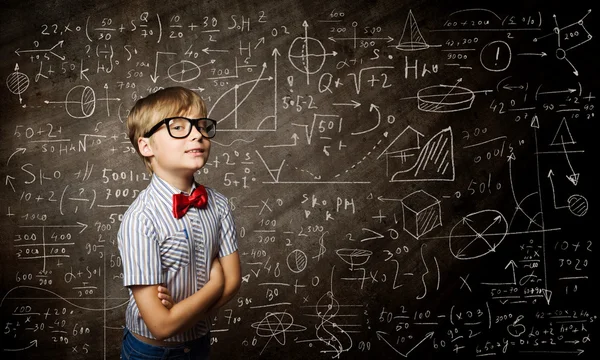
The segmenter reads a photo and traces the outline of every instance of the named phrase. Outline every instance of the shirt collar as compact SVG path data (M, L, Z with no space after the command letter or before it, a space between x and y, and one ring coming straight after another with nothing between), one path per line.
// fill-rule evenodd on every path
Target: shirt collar
M157 175L156 174L152 174L150 186L158 195L161 200L172 202L172 196L175 194L186 193L181 191L164 180ZM192 192L197 186L195 180L192 185Z

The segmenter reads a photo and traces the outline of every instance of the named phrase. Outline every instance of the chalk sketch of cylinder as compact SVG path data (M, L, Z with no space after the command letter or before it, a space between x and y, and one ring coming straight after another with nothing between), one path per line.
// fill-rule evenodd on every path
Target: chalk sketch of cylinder
M455 85L448 85L440 84L423 88L417 92L418 105L418 109L426 112L443 113L460 111L470 109L473 103L475 96L474 92L467 88Z
M402 198L403 220L404 230L417 239L426 234L436 227L442 225L441 218L441 214L440 201L433 196L422 190L418 190Z

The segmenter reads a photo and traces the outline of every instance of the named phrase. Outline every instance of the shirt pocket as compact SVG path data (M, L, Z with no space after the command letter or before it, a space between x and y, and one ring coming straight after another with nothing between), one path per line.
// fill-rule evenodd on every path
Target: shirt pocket
M183 267L188 266L190 262L191 244L185 231L180 231L172 235L166 237L164 241L160 245L160 249L162 265L163 270L172 271L177 271Z

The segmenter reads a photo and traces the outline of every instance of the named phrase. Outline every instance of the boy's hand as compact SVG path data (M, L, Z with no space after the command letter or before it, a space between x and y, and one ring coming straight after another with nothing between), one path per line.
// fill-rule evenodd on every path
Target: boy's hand
M160 300L161 298L161 303L168 309L172 308L174 304L174 302L169 291L166 287L159 285L158 288L158 296Z

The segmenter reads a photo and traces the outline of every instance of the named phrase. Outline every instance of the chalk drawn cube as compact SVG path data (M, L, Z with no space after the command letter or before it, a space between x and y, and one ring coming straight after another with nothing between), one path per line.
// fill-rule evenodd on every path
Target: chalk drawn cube
M404 230L417 239L426 234L436 227L442 225L441 220L441 212L440 203L438 199L422 190L418 190L408 195L402 199Z

